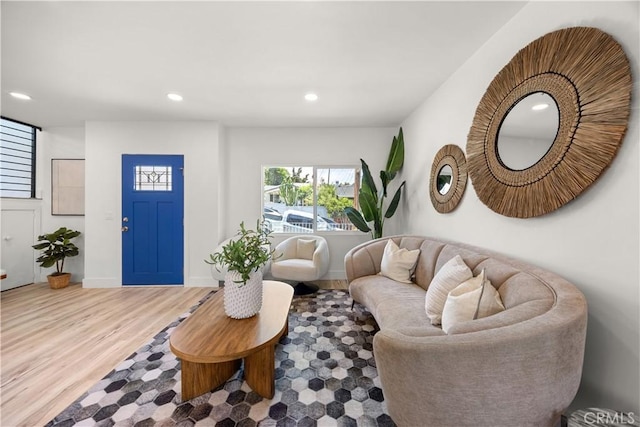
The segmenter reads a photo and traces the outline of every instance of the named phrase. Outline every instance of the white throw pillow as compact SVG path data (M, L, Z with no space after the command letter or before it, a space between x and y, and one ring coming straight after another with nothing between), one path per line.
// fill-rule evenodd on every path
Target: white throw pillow
M490 316L496 314L505 310L505 308L498 291L492 284L490 280L485 277L483 281L483 292L479 303L477 315L474 319L478 319ZM482 273L484 276L484 269Z
M489 316L500 312L505 309L503 305L498 292L486 277L484 268L481 273L477 276L464 282L450 292L445 303L442 316L442 328L444 332L448 333L451 327L458 323L469 321Z
M316 241L312 239L298 239L297 241L296 254L297 258L302 259L311 260L313 259L313 255L315 251Z
M457 323L473 320L477 312L483 289L482 285L483 277L477 276L464 282L454 289L449 293L444 306L441 321L443 331L447 333L450 327Z
M433 278L427 290L425 301L425 307L426 313L431 321L432 325L440 325L442 314L449 292L462 283L472 278L473 274L469 267L466 265L460 255L456 256L443 265Z
M419 249L412 250L410 251L405 248L400 248L389 238L385 247L381 263L381 274L391 279L404 283L412 283L411 277L415 268L420 251Z

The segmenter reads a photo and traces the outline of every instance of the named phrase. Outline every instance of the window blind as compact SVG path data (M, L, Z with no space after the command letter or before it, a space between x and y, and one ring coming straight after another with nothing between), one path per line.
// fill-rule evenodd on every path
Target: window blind
M35 198L35 193L36 131L37 127L3 117L0 120L0 197L27 198Z

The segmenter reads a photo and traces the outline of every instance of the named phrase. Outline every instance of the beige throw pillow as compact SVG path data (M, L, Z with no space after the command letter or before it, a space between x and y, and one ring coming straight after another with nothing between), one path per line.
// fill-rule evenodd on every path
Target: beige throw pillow
M399 248L393 240L389 239L385 247L381 263L381 274L391 279L404 283L412 283L411 277L415 268L420 251L419 249L409 251L405 248Z
M298 239L297 242L296 252L297 258L301 259L312 260L315 249L316 241L312 239Z
M461 284L449 293L443 310L442 319L442 328L444 332L448 333L451 327L458 323L469 321L489 316L505 310L498 292L491 283L485 276L484 268L479 275L468 280Z
M432 325L440 325L442 314L449 292L465 281L472 278L473 274L469 267L464 262L460 255L456 256L443 265L433 278L427 290L425 301L425 307L427 315L431 321Z

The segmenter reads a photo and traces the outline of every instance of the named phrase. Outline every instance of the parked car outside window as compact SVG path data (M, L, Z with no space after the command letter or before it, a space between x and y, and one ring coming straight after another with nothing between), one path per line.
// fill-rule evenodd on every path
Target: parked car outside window
M265 221L265 225L269 231L277 233L282 232L282 221L283 217L281 213L274 209L266 207L265 206L263 210L263 214Z
M293 210L287 210L283 213L282 224L282 231L289 233L313 233L313 215L308 212ZM343 231L338 227L337 227L334 221L328 218L318 216L316 217L317 227L317 231Z

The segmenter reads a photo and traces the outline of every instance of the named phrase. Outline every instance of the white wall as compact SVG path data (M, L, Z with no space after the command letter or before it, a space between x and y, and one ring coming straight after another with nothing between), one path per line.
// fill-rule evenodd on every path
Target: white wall
M241 221L245 221L247 225L253 224L262 216L261 207L262 194L261 179L262 165L305 166L359 166L361 157L367 162L376 180L379 170L384 168L393 137L397 134L397 128L328 128L322 129L303 128L226 128L225 163L227 167L224 182L228 183L223 203L225 209L222 240L235 234ZM360 243L370 239L369 233L324 233L329 245L331 262L329 272L323 279L344 279L344 256L348 250ZM283 235L274 235L273 243L276 244L284 239ZM387 229L385 223L385 234L390 234L391 226Z
M407 197L398 219L406 224L405 232L449 238L493 249L533 263L560 274L577 285L586 295L589 305L588 333L582 384L573 408L596 406L638 413L640 405L639 380L640 376L639 337L639 164L638 131L639 3L587 2L531 2L497 33L403 123L407 155L403 176L407 181ZM633 100L635 106L624 143L611 166L592 187L569 204L550 214L532 219L513 219L496 214L478 200L470 181L458 208L450 214L438 214L430 203L428 188L429 174L433 157L442 145L453 143L465 149L467 136L477 105L494 76L525 45L548 32L570 26L595 26L613 35L624 48L630 60L635 82Z
M0 213L1 217L0 234L1 241L0 248L0 267L6 271L7 277L0 283L0 290L6 290L32 283L40 280L40 268L35 261L38 253L30 247L37 242L37 237L41 231L43 171L42 165L45 160L42 151L42 131L36 131L36 198L31 199L5 198L0 198Z
M84 127L55 127L45 129L41 134L42 143L40 147L43 156L40 164L42 172L42 178L37 186L37 192L42 198L42 212L41 233L50 233L63 226L83 233L73 241L80 250L80 255L65 260L64 271L72 273L72 282L81 281L84 277L84 242L85 216L51 215L51 159L83 159L85 155L84 132ZM36 277L36 281L46 281L46 275L51 273L52 269L41 269L40 277Z
M184 154L185 171L185 260L185 286L214 286L214 282L207 264L203 261L218 242L220 162L219 153L220 126L213 122L86 122L86 177L85 272L84 287L118 287L122 285L121 246L121 154Z
M84 127L53 127L38 132L36 142L36 199L2 199L2 211L25 212L24 216L15 216L19 221L33 216L32 233L27 240L23 239L19 242L11 242L15 245L29 246L29 262L20 263L20 267L31 271L10 272L11 277L2 283L3 290L13 286L27 284L22 282L12 283L11 278L18 276L23 277L30 276L32 281L37 282L47 281L46 276L54 271L54 267L42 270L35 262L38 252L30 248L37 240L38 235L52 232L63 226L84 232L84 216L51 216L51 160L60 158L71 159L84 159ZM84 234L73 240L80 250L80 255L65 260L64 271L72 273L72 281L76 282L82 280L84 276ZM10 224L3 228L2 236L14 238L15 234L10 231L14 226ZM15 229L24 228L26 224L15 224ZM11 257L6 253L3 258Z

